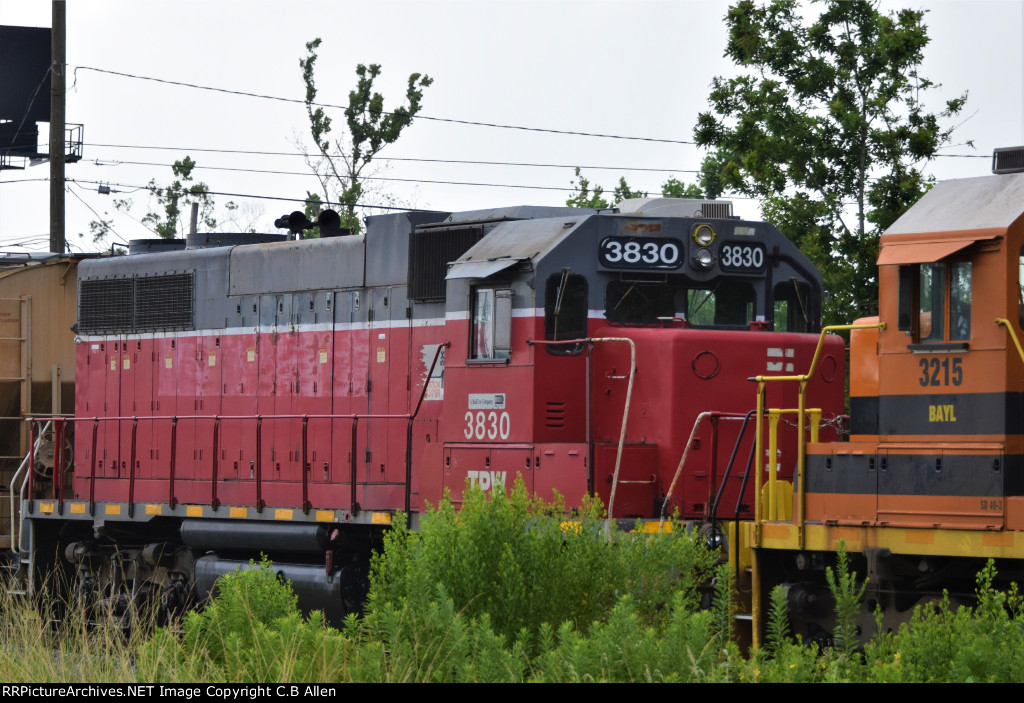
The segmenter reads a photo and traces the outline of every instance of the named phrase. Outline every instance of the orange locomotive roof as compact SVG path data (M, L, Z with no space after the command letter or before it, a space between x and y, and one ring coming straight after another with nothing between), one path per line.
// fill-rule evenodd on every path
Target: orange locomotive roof
M1005 229L992 228L983 230L944 232L939 235L933 232L919 235L883 235L880 244L880 253L877 261L878 265L897 264L928 263L938 261L980 241L991 240L1004 234Z

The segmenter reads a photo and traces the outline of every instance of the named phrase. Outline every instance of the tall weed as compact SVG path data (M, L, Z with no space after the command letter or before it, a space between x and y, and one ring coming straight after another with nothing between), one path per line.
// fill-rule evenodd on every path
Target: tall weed
M390 602L397 610L407 603L413 612L423 613L442 591L460 613L477 620L487 613L490 626L509 643L521 640L528 653L543 622L558 626L567 621L583 633L595 621L604 621L622 596L631 596L637 617L647 625L663 620L676 593L689 608L697 605L697 585L706 579L716 561L715 555L687 536L676 534L616 534L610 543L605 536L598 506L592 505L571 521L563 520L561 505L549 506L531 499L522 481L518 479L507 496L501 491L489 496L477 488L468 490L458 515L448 499L423 517L420 533L412 534L398 526L386 539L383 553L374 559L371 577L371 602L376 608Z

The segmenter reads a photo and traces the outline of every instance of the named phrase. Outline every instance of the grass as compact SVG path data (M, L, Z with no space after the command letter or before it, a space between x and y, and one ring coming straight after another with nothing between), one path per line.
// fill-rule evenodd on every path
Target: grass
M819 650L793 640L786 615L786 594L780 587L771 593L767 647L744 658L729 637L732 621L728 572L715 574L716 601L710 610L698 610L697 585L713 574L714 556L686 535L618 535L610 542L601 530L598 513L579 515L570 523L517 488L506 497L470 493L459 516L445 503L425 518L417 535L396 528L374 564L371 592L362 617L350 616L340 630L327 626L319 613L301 615L292 591L267 561L223 578L215 601L170 628L143 626L124 631L122 618L105 618L77 607L0 595L0 667L6 682L152 683L357 682L665 682L1024 681L1022 596L1014 589L994 590L995 570L991 563L978 575L976 607L955 609L947 600L916 609L910 627L876 636L861 650L853 644L853 618L864 587L841 556L827 578L837 605L838 629L833 646ZM38 613L66 610L59 624Z

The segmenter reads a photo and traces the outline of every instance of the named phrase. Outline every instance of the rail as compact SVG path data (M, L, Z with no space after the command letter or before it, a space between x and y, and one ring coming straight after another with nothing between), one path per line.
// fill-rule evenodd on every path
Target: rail
M127 500L128 516L133 517L134 505L139 422L170 422L170 454L168 468L168 504L174 507L178 503L174 484L178 478L178 424L183 421L212 423L213 427L209 502L214 508L219 507L218 489L219 449L224 421L251 423L255 424L255 458L253 462L253 479L255 486L255 506L259 513L265 508L262 445L264 420L302 421L300 458L302 512L308 514L312 508L309 491L311 465L308 460L309 439L308 426L310 421L351 421L350 474L352 512L356 514L361 510L357 498L357 472L358 424L361 420L406 421L405 482L404 509L407 516L411 516L411 465L413 424L422 406L427 387L425 383L412 412L400 414L361 413L284 414L121 416L97 417L28 417L31 439L29 456L25 460L30 468L27 474L27 495L20 498L31 506L35 491L31 467L35 462L36 434L37 425L43 426L39 437L52 422L55 447L62 447L66 427L78 423L91 427L88 478L89 490L87 508L89 516L95 515L97 471L97 452L100 423L131 423L129 449ZM63 451L56 451L52 487L56 513L62 514L65 499L65 472ZM451 343L438 344L426 378L432 374L442 350Z

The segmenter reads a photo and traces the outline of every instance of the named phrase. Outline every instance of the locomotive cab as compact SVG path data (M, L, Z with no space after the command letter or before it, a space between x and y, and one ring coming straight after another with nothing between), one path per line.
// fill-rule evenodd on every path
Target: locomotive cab
M649 199L621 204L618 212L574 211L563 217L501 222L453 263L447 273L446 308L452 343L445 357L445 406L442 424L455 429L442 447L433 448L444 471L430 483L428 460L423 495L433 502L446 488L457 502L466 483L492 488L521 476L530 490L549 500L555 488L573 505L586 493L596 493L617 518L648 518L674 514L690 520L751 517L753 508L752 452L755 422L750 419L750 377L766 372L795 373L809 366L820 328L821 281L796 248L771 225L732 218L728 202ZM843 350L841 340L830 339L811 400L826 411L826 436L835 437L834 425L843 408ZM780 478L791 478L795 456L795 431L782 441ZM773 389L777 403L795 408L795 388ZM697 420L708 409L717 413Z
M946 181L938 184L882 235L879 259L879 316L886 328L858 333L851 346L851 444L817 448L809 467L808 517L837 524L992 530L1017 529L1024 523L1017 507L1020 500L1021 358L1013 341L1021 336L1020 258L1024 237L1021 219L1024 174ZM866 378L857 371L872 370Z

